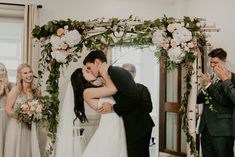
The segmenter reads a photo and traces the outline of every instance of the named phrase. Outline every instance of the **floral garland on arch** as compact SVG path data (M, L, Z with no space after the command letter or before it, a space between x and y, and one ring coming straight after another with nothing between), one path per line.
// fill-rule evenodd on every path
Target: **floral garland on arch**
M141 48L155 45L156 50L155 55L157 60L164 59L167 69L182 68L186 69L185 83L186 82L184 95L182 99L181 107L182 121L182 128L186 134L188 143L190 144L191 152L192 153L196 154L195 142L188 129L187 108L188 98L191 88L190 80L193 73L192 63L193 63L197 55L193 50L198 47L203 54L206 38L205 34L200 31L204 19L185 17L181 20L165 16L154 20L141 21L140 19L131 16L127 19L120 19L116 18L106 19L97 19L85 22L84 21L60 20L53 20L42 26L35 26L32 32L33 37L38 39L41 43L42 48L41 55L39 62L39 69L38 73L39 79L43 78L46 69L50 72L46 84L46 89L47 95L45 96L47 109L49 134L52 140L52 143L55 142L58 119L59 101L58 97L59 93L59 85L60 71L61 67L68 65L72 61L76 61L81 55L84 48L92 50L97 49L102 49L104 45L107 46L115 46L119 45L140 47Z

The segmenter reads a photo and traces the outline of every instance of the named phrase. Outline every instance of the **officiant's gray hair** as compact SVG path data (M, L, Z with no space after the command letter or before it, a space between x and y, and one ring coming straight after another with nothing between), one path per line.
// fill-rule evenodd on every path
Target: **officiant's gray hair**
M126 70L132 75L133 79L135 78L136 74L136 69L134 65L130 63L126 63L121 66Z

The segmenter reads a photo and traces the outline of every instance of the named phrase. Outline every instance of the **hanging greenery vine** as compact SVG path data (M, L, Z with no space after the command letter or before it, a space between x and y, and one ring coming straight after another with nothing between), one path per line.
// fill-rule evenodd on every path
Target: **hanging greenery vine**
M77 61L81 54L84 48L92 50L95 49L101 49L103 45L112 46L122 45L123 46L133 46L141 48L151 46L155 46L156 51L155 55L157 59L164 58L167 69L181 68L185 68L187 73L184 79L186 83L184 95L182 99L181 109L182 121L182 128L185 132L187 137L187 141L190 145L191 153L196 154L195 143L194 139L190 134L188 128L187 110L188 98L191 88L190 82L193 71L192 65L197 55L194 50L198 47L203 52L203 47L206 43L206 39L205 34L200 31L204 19L185 17L182 19L177 19L165 16L154 20L149 20L143 21L131 16L127 19L120 19L116 18L106 19L97 19L85 22L84 21L62 20L53 20L42 26L35 26L32 32L33 37L38 39L42 44L41 58L39 61L39 69L38 74L40 80L44 77L46 69L50 72L46 84L46 91L45 98L47 101L47 112L45 113L48 118L49 135L55 143L56 134L56 130L58 122L59 104L59 85L60 71L61 67L67 65L72 61Z

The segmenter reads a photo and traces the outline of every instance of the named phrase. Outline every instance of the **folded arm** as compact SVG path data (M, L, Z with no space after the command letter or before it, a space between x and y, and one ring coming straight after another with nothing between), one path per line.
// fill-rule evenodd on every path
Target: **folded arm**
M8 114L6 115L12 116L13 112L12 109L15 102L16 98L18 94L18 87L16 86L12 88L12 89L8 94L5 107L5 112Z

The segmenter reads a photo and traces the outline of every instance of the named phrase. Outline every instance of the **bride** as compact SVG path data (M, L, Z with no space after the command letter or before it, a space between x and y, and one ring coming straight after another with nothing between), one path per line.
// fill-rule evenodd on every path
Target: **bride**
M73 147L73 133L72 126L73 119L72 106L69 100L72 94L74 95L74 99L72 104L74 104L74 112L76 116L80 121L82 123L88 122L85 112L84 107L84 100L89 106L95 110L97 110L101 107L103 103L107 102L112 104L116 103L112 97L106 97L107 95L111 95L116 94L117 90L115 86L111 80L106 72L100 68L100 73L104 81L104 85L99 87L93 86L90 82L96 79L93 75L87 72L83 69L79 68L74 71L71 77L71 84L68 85L61 112L56 145L56 157L75 156L74 149L80 149ZM101 115L99 126L81 156L82 157L127 157L126 140L124 126L122 118L118 116L115 112L105 114Z

